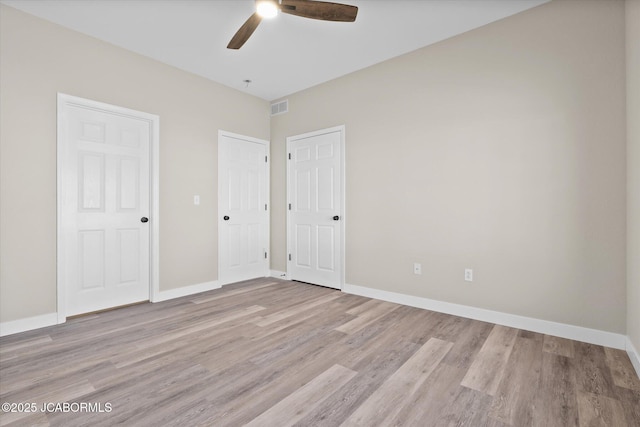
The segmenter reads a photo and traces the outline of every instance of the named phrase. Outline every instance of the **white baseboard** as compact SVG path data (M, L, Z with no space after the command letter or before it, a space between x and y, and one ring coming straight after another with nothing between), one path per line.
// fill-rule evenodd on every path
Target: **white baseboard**
M58 324L58 318L57 313L50 313L48 314L35 316L27 318L6 322L0 322L0 336L10 335L31 330L50 326Z
M626 342L626 350L629 357L638 377L640 377L640 353L634 346L628 336Z
M58 324L58 313L50 313L48 314L35 316L27 318L6 322L0 322L0 336L4 336L41 328ZM203 292L220 288L218 281L213 281L162 291L151 301L153 302L159 302L180 297L187 296Z
M287 280L287 273L282 271L274 270L270 270L270 277L282 279Z
M151 302L155 303L172 299L191 295L199 293L217 289L221 287L220 283L216 280L217 281L212 281L168 290L164 291L160 291L156 296Z
M468 306L386 291L354 285L344 284L343 292L434 311L521 329L599 345L619 349L625 349L628 339L625 335L593 329L505 313Z

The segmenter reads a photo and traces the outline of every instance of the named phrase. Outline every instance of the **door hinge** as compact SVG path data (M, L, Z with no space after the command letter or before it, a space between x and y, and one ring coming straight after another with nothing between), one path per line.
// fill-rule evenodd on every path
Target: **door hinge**
M288 260L291 261L292 259L292 257L290 253L288 256Z
M288 209L291 210L291 203L288 204Z
M265 204L265 211L269 210L267 208L267 204Z
M288 159L291 160L291 153L288 153Z
M264 254L264 258L267 259L267 253L265 250Z
M267 157L266 155L265 158L265 162L268 162Z

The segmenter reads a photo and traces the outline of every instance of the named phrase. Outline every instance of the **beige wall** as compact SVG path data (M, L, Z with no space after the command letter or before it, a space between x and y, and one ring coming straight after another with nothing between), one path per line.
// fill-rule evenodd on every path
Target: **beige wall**
M56 312L56 93L60 92L118 105L159 115L161 132L160 145L160 262L161 290L217 280L217 166L217 130L221 129L264 139L269 139L269 119L267 102L36 18L5 6L0 6L0 142L0 298L0 322ZM201 195L201 204L198 208L191 202L194 194Z
M341 124L346 124L346 282L352 284L619 333L626 332L626 217L624 1L565 1L559 0L288 97L290 113L271 119L272 167L272 269L286 270L285 137ZM474 268L474 283L463 282L463 268ZM413 262L422 262L422 276L413 275Z
M627 333L636 350L640 352L640 0L626 0L626 13L627 105L627 192L628 196L627 217L628 236L627 245Z

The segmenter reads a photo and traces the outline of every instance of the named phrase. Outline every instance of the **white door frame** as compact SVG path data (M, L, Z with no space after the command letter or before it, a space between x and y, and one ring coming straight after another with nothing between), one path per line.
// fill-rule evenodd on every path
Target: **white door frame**
M335 132L340 132L340 139L341 161L340 167L341 181L341 208L339 225L341 234L340 245L342 259L338 260L340 268L340 289L343 290L345 283L345 274L346 264L345 260L346 240L346 202L345 149L345 124L333 127L314 131L302 134L291 136L286 138L286 155L289 156L292 151L291 146L295 140ZM295 277L291 277L289 269L290 255L292 252L293 244L292 239L294 235L292 228L291 211L288 207L292 200L292 186L290 161L286 159L287 167L287 205L286 209L287 215L287 262L287 279L295 280Z
M122 107L60 93L57 93L57 100L57 319L58 323L64 323L66 319L66 277L68 273L65 269L64 251L65 243L62 228L63 207L62 202L66 191L63 179L63 172L67 162L65 154L67 138L69 134L67 127L67 107L76 107L148 121L151 134L149 150L150 162L150 204L149 208L151 225L150 238L149 293L151 302L155 302L159 295L159 116Z
M270 214L271 210L270 199L270 141L256 138L221 130L218 130L218 188L217 186L218 199L217 203L218 211L222 201L220 199L220 181L221 183L220 175L221 171L220 164L220 152L221 148L220 141L223 137L228 137L264 145L267 153L267 161L265 162L266 172L265 176L266 182L266 192L265 196L267 205L266 213L267 217L266 238L265 246L267 249L267 255L264 262L265 266L264 276L267 277L270 273L270 262L271 258L270 249ZM233 282L226 282L221 280L221 263L222 240L220 237L220 229L225 224L219 213L218 216L218 276L218 281L222 287Z

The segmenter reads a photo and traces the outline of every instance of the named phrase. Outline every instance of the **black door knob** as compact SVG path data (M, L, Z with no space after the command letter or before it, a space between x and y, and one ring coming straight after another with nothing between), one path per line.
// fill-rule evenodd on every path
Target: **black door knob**
M337 216L333 216L333 220L336 221L340 219L340 217L336 215Z
M142 217L141 220L142 223L146 223L150 220L146 217Z
M226 221L230 219L230 217L226 215L222 218Z

